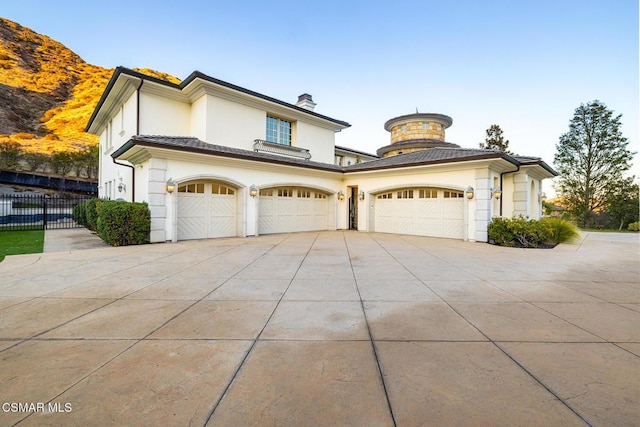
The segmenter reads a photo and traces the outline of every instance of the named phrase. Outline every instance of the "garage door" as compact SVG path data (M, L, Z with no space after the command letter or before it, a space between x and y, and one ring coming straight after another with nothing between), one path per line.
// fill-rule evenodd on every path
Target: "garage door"
M331 213L333 208L332 199L328 194L313 189L294 187L261 189L259 193L259 209L258 230L259 234L266 234L292 232L323 230L330 229L331 222L334 217Z
M374 230L380 232L463 239L464 222L464 192L437 188L408 188L375 195Z
M236 190L224 184L216 182L195 182L178 186L177 233L178 240L224 237L237 236L237 207Z

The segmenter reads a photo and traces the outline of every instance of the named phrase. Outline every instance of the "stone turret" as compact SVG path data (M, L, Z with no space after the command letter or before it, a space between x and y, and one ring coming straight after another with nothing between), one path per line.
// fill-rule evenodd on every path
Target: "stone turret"
M392 118L385 123L384 128L391 133L391 144L383 147L377 150L378 157L386 157L436 147L459 147L458 145L445 142L445 129L451 126L452 122L451 117L445 115L433 113L416 113Z

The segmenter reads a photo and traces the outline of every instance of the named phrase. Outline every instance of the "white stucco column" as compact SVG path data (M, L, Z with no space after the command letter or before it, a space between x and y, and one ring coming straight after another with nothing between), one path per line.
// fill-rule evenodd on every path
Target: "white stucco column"
M149 198L148 202L151 215L151 226L150 239L151 243L161 242L165 242L167 234L166 231L170 226L167 222L167 203L171 198L166 195L166 175L167 163L166 159L150 158L148 164L149 169L148 186L148 192Z
M480 242L488 242L488 237L487 230L489 222L491 221L491 205L492 199L490 174L488 169L476 169L475 189L475 193L474 197L475 201L475 241Z
M258 236L258 227L259 205L259 193L255 196L250 196L250 188L247 188L245 192L246 196L246 223L245 236Z
M527 181L527 173L522 172L514 174L513 179L514 184L513 201L513 217L521 216L525 217L528 215L527 192L528 194Z

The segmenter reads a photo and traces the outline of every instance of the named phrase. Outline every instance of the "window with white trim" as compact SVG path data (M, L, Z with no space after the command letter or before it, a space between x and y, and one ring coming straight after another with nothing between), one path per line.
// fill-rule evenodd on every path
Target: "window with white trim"
M377 199L392 199L392 193L383 193L385 194L381 194L377 195Z
M327 195L323 193L321 193L315 192L315 198L318 199L326 199L327 197Z
M444 191L444 198L462 198L464 197L463 192L453 191Z
M228 195L232 195L236 194L234 189L227 186L221 184L213 183L212 186L212 194Z
M397 197L398 199L402 199L413 198L413 190L402 190L397 192Z
M424 189L420 189L419 192L419 198L437 198L437 190L435 189L426 188Z
M262 196L273 196L273 190L271 189L262 189L259 191L259 195Z
M287 146L291 146L292 122L270 116L266 116L266 141L268 142L275 143Z
M280 197L293 197L293 190L290 188L280 188L279 187L277 196Z
M309 190L299 189L297 191L297 197L300 198L311 198L311 193Z
M181 193L189 193L204 194L204 183L194 183L192 184L188 184L179 186L178 188L178 192Z

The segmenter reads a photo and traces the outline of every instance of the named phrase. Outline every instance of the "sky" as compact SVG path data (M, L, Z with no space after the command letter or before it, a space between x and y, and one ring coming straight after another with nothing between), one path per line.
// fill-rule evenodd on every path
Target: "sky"
M622 131L632 151L640 151L639 138L638 2L634 0L501 0L397 1L326 0L319 2L291 1L192 1L184 2L113 0L102 2L40 0L0 1L0 15L63 43L89 63L109 68L117 66L151 68L185 79L193 70L293 104L301 93L311 93L318 113L349 122L352 126L336 135L336 144L371 153L390 142L390 136L382 125L391 118L416 112L445 114L453 118L453 124L446 132L446 140L466 148L477 148L491 124L500 125L513 153L537 156L552 166L559 136L566 133L576 108L597 98L622 117ZM640 176L640 156L635 156L631 173ZM553 194L550 181L546 180L546 192Z

